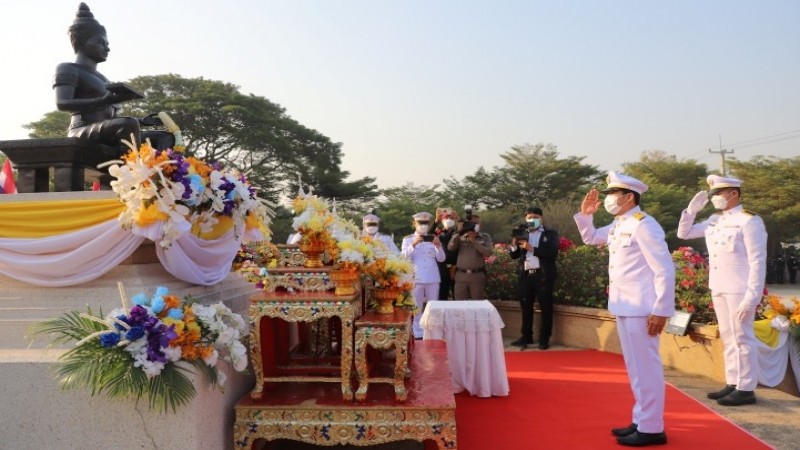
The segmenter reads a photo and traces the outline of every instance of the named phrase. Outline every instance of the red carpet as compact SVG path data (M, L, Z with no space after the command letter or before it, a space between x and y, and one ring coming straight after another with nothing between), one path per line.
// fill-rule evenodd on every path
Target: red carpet
M627 425L630 421L633 398L621 355L590 350L586 351L505 352L511 394L507 397L480 398L471 396L466 392L456 395L459 450L566 449L618 450L626 447L620 446L610 432L610 428ZM674 450L691 450L725 448L741 450L770 449L769 446L672 386L667 385L665 421L669 445L650 447Z

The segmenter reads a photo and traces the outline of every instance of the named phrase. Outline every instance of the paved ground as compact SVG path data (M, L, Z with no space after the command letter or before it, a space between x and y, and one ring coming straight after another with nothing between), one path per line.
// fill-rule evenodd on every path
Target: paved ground
M685 374L676 370L667 369L665 375L668 382L708 407L778 450L800 450L800 397L796 397L779 390L759 386L756 392L758 404L739 407L726 407L719 405L716 401L707 399L706 394L722 387L719 382L701 376ZM794 285L784 284L782 285L769 285L768 289L770 293L790 298L795 297L800 298L800 284ZM506 345L506 351L516 351L515 347ZM564 347L554 346L550 348L556 350ZM533 346L530 351L540 351ZM507 339L507 344L514 339Z

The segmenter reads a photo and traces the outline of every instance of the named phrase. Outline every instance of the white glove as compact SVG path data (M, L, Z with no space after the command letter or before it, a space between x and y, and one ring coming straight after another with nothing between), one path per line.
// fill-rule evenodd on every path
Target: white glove
M753 316L754 318L755 311L757 306L750 305L746 303L741 303L737 310L737 317L739 321L743 321L747 318Z
M689 214L695 215L701 211L704 206L708 203L708 191L699 191L693 198L690 202L686 209Z

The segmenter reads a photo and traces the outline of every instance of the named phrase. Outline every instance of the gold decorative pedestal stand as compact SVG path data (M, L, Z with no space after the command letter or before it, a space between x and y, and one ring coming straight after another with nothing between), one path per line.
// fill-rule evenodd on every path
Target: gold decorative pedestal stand
M366 399L369 383L388 383L394 386L396 400L402 402L406 401L407 393L404 381L408 373L409 344L411 333L411 325L412 313L402 309L396 309L393 314L380 314L370 311L355 321L355 363L358 382L358 387L355 394L356 400L361 401ZM369 377L369 370L367 358L368 345L376 349L389 349L394 348L395 365L392 377Z

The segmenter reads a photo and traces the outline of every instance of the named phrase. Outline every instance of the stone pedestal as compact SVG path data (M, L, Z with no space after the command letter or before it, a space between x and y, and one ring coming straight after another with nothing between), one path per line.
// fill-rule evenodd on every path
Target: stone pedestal
M49 369L65 349L46 349L49 340L41 336L31 343L25 337L29 326L44 319L55 317L68 310L85 311L88 305L95 311L108 311L121 305L117 281L123 282L128 298L140 292L152 293L157 286L166 286L171 293L181 297L189 294L203 304L223 302L236 312L246 317L249 297L255 292L255 287L233 272L223 281L213 286L197 286L179 280L168 274L157 260L152 242L144 245L125 262L96 280L72 287L44 288L20 282L0 275L0 380L0 398L3 402L0 417L3 428L0 449L47 448L51 447L92 449L123 448L160 449L176 446L188 449L233 449L232 434L235 402L253 388L252 370L243 375L235 372L226 364L225 371L228 378L224 394L207 386L200 376L195 377L196 398L175 414L150 411L145 399L138 401L111 401L102 395L92 397L89 391L61 392Z

